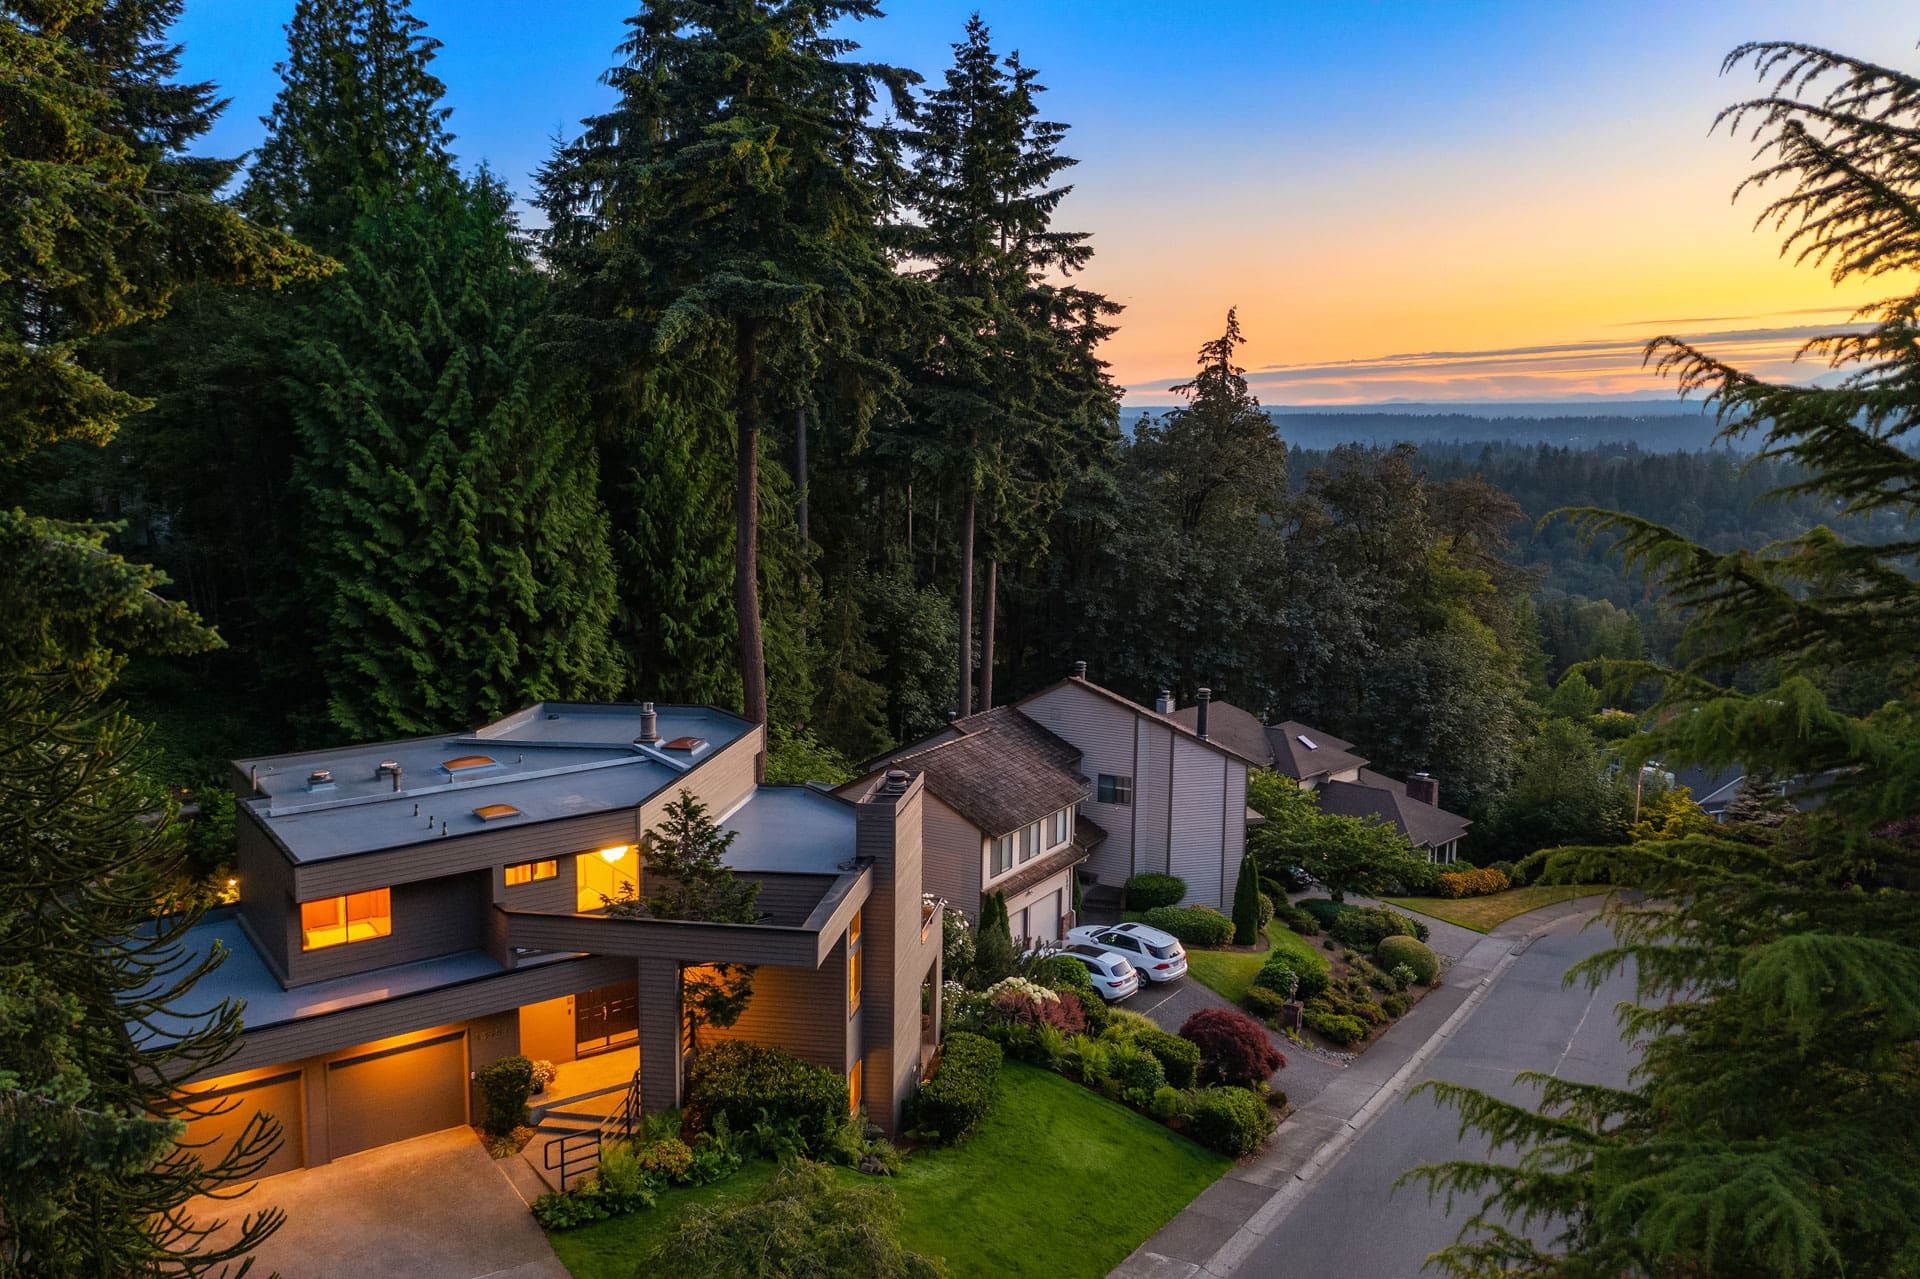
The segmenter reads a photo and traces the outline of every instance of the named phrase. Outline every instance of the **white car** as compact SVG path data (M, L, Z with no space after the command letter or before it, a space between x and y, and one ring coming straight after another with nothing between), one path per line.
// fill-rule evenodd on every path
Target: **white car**
M1094 987L1106 1003L1116 1003L1131 997L1140 988L1140 976L1129 960L1118 954L1091 943L1069 941L1057 954L1075 959L1086 968Z
M1161 983L1175 980L1185 975L1188 966L1185 950L1176 937L1136 921L1113 925L1091 925L1074 928L1066 935L1069 943L1084 943L1123 957L1135 968L1144 982Z

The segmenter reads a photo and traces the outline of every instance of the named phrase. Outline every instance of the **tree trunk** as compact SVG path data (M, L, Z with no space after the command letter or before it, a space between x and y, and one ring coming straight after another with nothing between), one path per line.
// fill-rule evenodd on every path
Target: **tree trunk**
M752 723L764 725L767 719L767 698L760 601L757 576L759 402L758 395L759 356L756 324L742 321L736 328L736 400L737 448L735 494L735 602L744 716ZM756 760L756 780L764 780L765 761L764 750Z
M909 569L909 581L913 580L914 572L917 567L914 546L914 494L912 482L908 482L905 490L906 513L905 543Z
M808 423L806 409L796 409L795 426L795 453L796 469L794 478L797 497L797 530L803 552L809 538L809 518Z
M973 680L972 661L972 635L974 536L976 507L976 490L970 481L966 488L960 535L958 654L959 677L958 712L962 717L971 713Z
M981 693L980 700L983 712L994 706L993 696L997 585L997 559L989 557L987 563L981 634L982 645L980 680Z

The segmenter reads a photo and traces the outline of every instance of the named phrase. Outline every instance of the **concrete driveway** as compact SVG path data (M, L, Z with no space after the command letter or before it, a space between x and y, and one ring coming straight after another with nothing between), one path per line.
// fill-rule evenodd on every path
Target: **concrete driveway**
M285 1209L287 1221L257 1253L253 1275L277 1272L286 1279L367 1279L383 1276L429 1279L569 1279L516 1190L468 1127L432 1134L264 1180L239 1200L196 1204L196 1215L235 1218L273 1204Z

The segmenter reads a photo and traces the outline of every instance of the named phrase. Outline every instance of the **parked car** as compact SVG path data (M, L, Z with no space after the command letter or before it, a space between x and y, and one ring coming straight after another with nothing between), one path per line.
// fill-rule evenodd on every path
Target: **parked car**
M1140 987L1140 976L1129 960L1120 954L1086 942L1071 942L1056 953L1078 960L1087 970L1095 988L1106 1003L1117 1003L1134 995Z
M1090 925L1072 929L1067 936L1068 942L1089 944L1127 959L1145 982L1161 983L1176 980L1187 972L1187 958L1182 944L1173 935L1140 923L1128 922L1115 925Z

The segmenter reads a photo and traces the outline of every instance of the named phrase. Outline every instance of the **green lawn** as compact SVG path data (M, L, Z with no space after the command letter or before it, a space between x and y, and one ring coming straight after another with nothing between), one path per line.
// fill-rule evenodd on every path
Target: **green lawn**
M1227 1169L1231 1163L1141 1116L1048 1071L1008 1061L995 1107L976 1134L957 1147L916 1151L893 1184L903 1208L902 1239L910 1249L943 1257L955 1279L1030 1276L1034 1279L1099 1279ZM550 1236L557 1255L575 1279L630 1279L644 1254L661 1238L685 1204L742 1196L770 1176L772 1166L762 1163L717 1186L670 1192L650 1211ZM1120 1185L1125 1193L1101 1193L1091 1186Z
M1199 982L1235 1003L1243 999L1257 972L1275 950L1297 955L1324 968L1328 962L1326 955L1316 948L1313 942L1295 933L1277 921L1269 921L1266 932L1271 944L1271 950L1256 952L1249 951L1188 949L1189 973Z
M1571 899L1610 892L1610 885L1583 885L1533 885L1480 897L1459 899L1398 897L1382 899L1392 905L1443 920L1484 934L1499 924L1524 913Z

